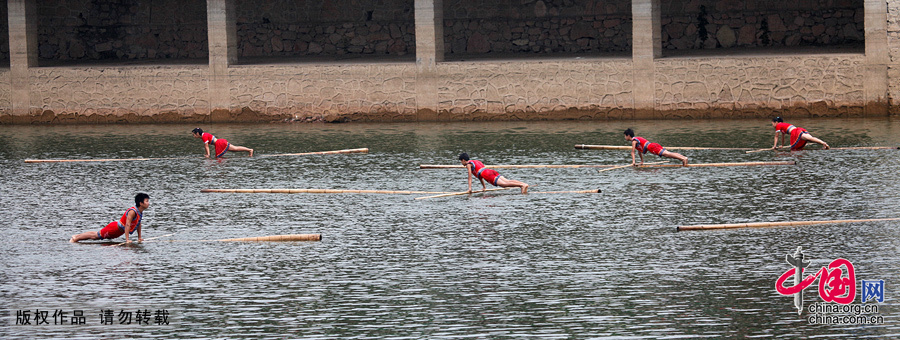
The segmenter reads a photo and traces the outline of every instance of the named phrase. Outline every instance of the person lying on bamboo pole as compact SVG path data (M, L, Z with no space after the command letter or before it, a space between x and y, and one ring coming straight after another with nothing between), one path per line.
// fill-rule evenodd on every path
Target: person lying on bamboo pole
M492 169L486 168L482 162L477 160L471 160L466 152L459 154L459 161L466 167L468 175L467 177L468 183L468 192L472 193L472 178L473 176L481 181L484 190L486 190L485 179L494 186L505 187L517 187L521 188L521 193L526 195L529 185L523 182L515 180L509 180L502 176L500 176L498 172Z
M781 136L781 146L784 147L784 135L790 135L790 150L794 151L803 149L807 142L808 141L821 144L825 150L830 149L830 146L825 142L811 135L806 129L785 123L781 117L776 117L772 119L772 125L776 130L775 135L773 149L777 150L779 147L778 143L779 135Z
M127 209L126 211L118 221L111 222L99 231L89 231L81 234L73 235L69 241L73 243L89 239L95 240L100 239L113 239L125 234L125 243L131 243L129 235L137 231L138 235L138 242L142 242L141 224L143 213L149 206L149 195L144 193L139 193L134 197L135 206Z
M201 128L196 128L192 130L192 134L195 138L199 138L203 141L206 153L204 157L209 158L210 154L209 144L213 143L215 150L215 157L218 158L223 157L227 151L232 151L249 152L249 156L252 157L254 150L249 148L230 144L226 139L221 138L217 138L213 135L209 133L204 133Z
M625 139L631 142L632 146L631 150L632 166L639 166L644 164L643 154L649 151L654 154L660 157L666 157L680 160L683 166L688 166L688 158L678 153L668 151L659 144L657 143L652 143L641 137L636 137L632 129L628 128L624 132ZM641 162L636 165L635 158L635 150L640 157Z

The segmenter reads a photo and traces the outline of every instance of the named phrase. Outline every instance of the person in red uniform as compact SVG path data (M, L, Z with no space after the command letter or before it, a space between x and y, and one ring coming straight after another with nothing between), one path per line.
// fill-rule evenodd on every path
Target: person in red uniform
M99 231L91 231L71 236L70 242L76 243L82 240L113 239L125 234L125 243L131 243L129 236L137 230L139 243L143 241L141 229L143 212L149 207L149 195L142 193L138 193L135 197L135 206L127 209L119 220L110 223Z
M515 180L509 180L502 176L497 171L485 167L483 163L479 161L470 159L467 153L463 153L459 155L460 162L467 168L468 192L472 193L472 177L478 178L480 180L484 190L486 190L485 180L495 186L504 187L517 187L521 188L521 193L526 195L529 185L523 182Z
M213 135L209 133L204 133L201 128L195 128L191 131L195 138L200 138L204 143L206 153L205 157L209 158L210 156L209 144L213 143L215 150L215 154L216 158L223 157L227 151L234 151L249 152L249 156L252 157L254 150L249 148L230 144L225 138L217 138Z
M830 146L825 142L811 135L806 129L785 123L781 117L775 117L772 121L772 125L776 130L773 149L778 149L779 147L778 143L779 135L781 136L781 146L784 146L784 135L790 135L790 150L802 150L808 141L821 144L825 150L830 149Z
M635 137L633 129L629 128L624 131L625 139L631 142L632 146L631 150L632 164L630 165L642 165L644 161L643 158L643 154L649 152L658 156L671 158L680 160L684 166L688 166L688 158L678 153L668 151L659 144L657 143L652 143L641 137ZM639 164L635 164L635 151L637 151L641 161Z

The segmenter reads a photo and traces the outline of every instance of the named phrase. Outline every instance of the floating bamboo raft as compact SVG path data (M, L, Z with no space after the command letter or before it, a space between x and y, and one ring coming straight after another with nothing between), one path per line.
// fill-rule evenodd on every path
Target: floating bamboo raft
M771 227L794 226L842 223L855 223L866 222L885 221L900 220L900 218L883 218L881 219L867 219L845 220L804 221L767 222L749 223L725 224L700 225L680 226L676 227L677 231L696 230L724 229L747 228L762 228Z
M579 144L575 145L576 150L577 149L608 150L629 150L633 147L629 146L611 145L592 145ZM733 148L711 147L672 147L666 146L665 149L670 150L750 150L753 148Z
M739 166L758 166L781 165L796 165L796 161L775 161L771 162L749 162L727 163L708 163L688 164L687 167L716 167ZM486 165L487 168L607 168L622 167L622 165ZM422 164L419 169L440 169L463 168L463 165L438 165ZM646 163L639 168L662 167L684 167L680 164L658 164Z
M329 194L446 194L451 192L417 191L404 191L382 190L351 190L329 189L202 189L201 192L206 193L285 193L289 194L302 193Z

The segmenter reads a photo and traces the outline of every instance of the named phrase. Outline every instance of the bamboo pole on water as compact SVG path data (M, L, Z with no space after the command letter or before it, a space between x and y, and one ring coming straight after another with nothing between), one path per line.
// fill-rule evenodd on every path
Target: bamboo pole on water
M176 233L170 233L172 234L168 234L155 237L149 238L143 241L144 242L145 242L157 239L174 235ZM126 244L128 244L124 242L111 246L114 247L120 246Z
M453 196L459 195L463 195L477 193L492 191L495 191L512 189L515 187L508 187L506 188L498 188L488 189L480 191L464 192L456 192L430 196L418 197L414 199L417 200L435 198Z
M598 173L601 172L607 171L624 168L632 166L629 163L629 165L625 165L619 166L614 167L601 170L598 170Z
M75 162L98 162L121 161L135 161L158 160L185 159L189 159L190 158L179 157L177 158L137 158L115 159L27 159L23 161L26 163L52 163Z
M24 163L49 163L72 162L97 162L120 161L135 161L158 160L185 159L190 159L192 158L180 157L169 158L137 158L115 159L26 159ZM349 149L329 151L282 154L260 155L256 157L268 157L291 156L314 155L339 154L356 153L368 153L369 149L367 148L360 148L356 149Z
M640 166L643 167L653 168L662 167L718 167L741 166L764 166L787 165L796 165L796 161L774 161L770 162L748 162L726 163L698 163L685 165L677 164L668 164L648 165Z
M236 238L215 240L221 242L275 242L298 241L321 241L321 234L294 234L292 235L278 235L258 237Z
M769 227L792 226L812 225L821 224L852 223L900 220L900 218L883 218L879 219L867 219L845 220L834 220L812 221L796 221L774 222L743 223L729 224L698 225L682 226L675 227L677 231L694 230L728 229L743 228L762 228Z
M617 165L543 165L540 164L536 165L485 165L486 168L557 168L605 168L614 167ZM464 165L444 165L424 164L420 164L420 169L445 169L464 168Z
M294 234L292 235L277 235L257 237L235 238L229 239L207 240L161 240L156 242L176 242L180 243L203 242L280 242L303 241L321 241L321 234Z
M555 191L533 192L529 192L529 194L558 194L579 193L602 193L601 189L590 189L592 190L588 190L566 191Z
M601 170L598 170L598 172L602 172L611 170L624 168L633 166L629 164L630 165L623 165L610 168ZM667 163L667 161L658 161L660 162L645 163L641 165L635 166L637 167L641 167L647 165L652 165L656 164Z
M688 164L687 167L712 167L735 166L750 166L773 165L796 165L796 161L774 161L770 162L748 162L726 163L706 163ZM490 165L484 167L491 168L577 168L612 168L619 167L622 165ZM434 165L422 164L419 169L440 169L463 168L463 165ZM661 162L647 163L639 167L684 167L680 164L657 164Z
M326 194L446 194L452 192L428 191L404 191L382 190L351 190L329 189L201 189L201 192L206 193L283 193L290 194L303 193Z
M873 146L871 147L833 147L827 150L889 150L887 149L893 150L900 149L900 147L886 146ZM765 151L793 151L787 147L785 148L774 149L772 148L757 149L755 150L747 151L744 153L753 153ZM805 149L802 151L823 151L826 149Z
M629 150L633 147L629 146L611 145L592 145L579 144L575 145L576 149L607 150ZM715 147L665 147L665 149L670 150L749 150L752 148L737 148Z
M276 154L264 155L260 155L260 157L269 157L292 156L315 155L338 154L361 153L368 153L369 149L367 148L359 148L355 149L348 149L328 151L297 153Z

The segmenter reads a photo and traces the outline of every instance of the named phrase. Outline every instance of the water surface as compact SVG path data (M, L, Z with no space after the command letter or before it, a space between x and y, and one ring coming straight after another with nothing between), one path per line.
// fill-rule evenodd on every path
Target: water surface
M4 310L0 338L87 338L106 337L390 339L407 338L684 338L738 336L769 337L896 337L900 332L892 286L899 268L898 221L781 228L676 232L675 226L692 224L900 217L900 150L807 151L791 153L691 150L682 152L694 163L797 160L797 166L641 169L500 169L501 175L533 184L533 191L602 189L602 194L519 195L513 191L419 200L414 195L204 194L202 188L304 188L463 191L466 186L464 170L419 170L418 164L457 164L455 155L464 151L488 164L628 164L630 157L626 151L575 150L573 144L627 144L620 133L627 127L664 146L771 147L773 130L766 120L715 121L543 122L386 124L210 125L204 129L233 143L254 148L259 155L369 147L369 154L263 158L233 152L223 161L204 159L202 145L186 125L0 126L0 262L0 305ZM777 294L774 281L789 268L783 257L802 245L815 271L838 257L853 261L857 280L886 280L886 301L880 304L883 325L811 325L793 308L793 298ZM175 233L163 239L200 240L298 233L322 233L322 242L272 243L155 242L129 246L67 243L72 234L98 229L121 215L138 191L151 194L151 207L145 214L144 238ZM900 145L900 120L882 118L791 120L834 146ZM18 310L84 310L86 325L15 326ZM169 325L100 325L100 311L169 310ZM137 157L173 157L178 159L124 162L25 164L24 159L132 158ZM816 284L805 290L806 305L821 301Z

